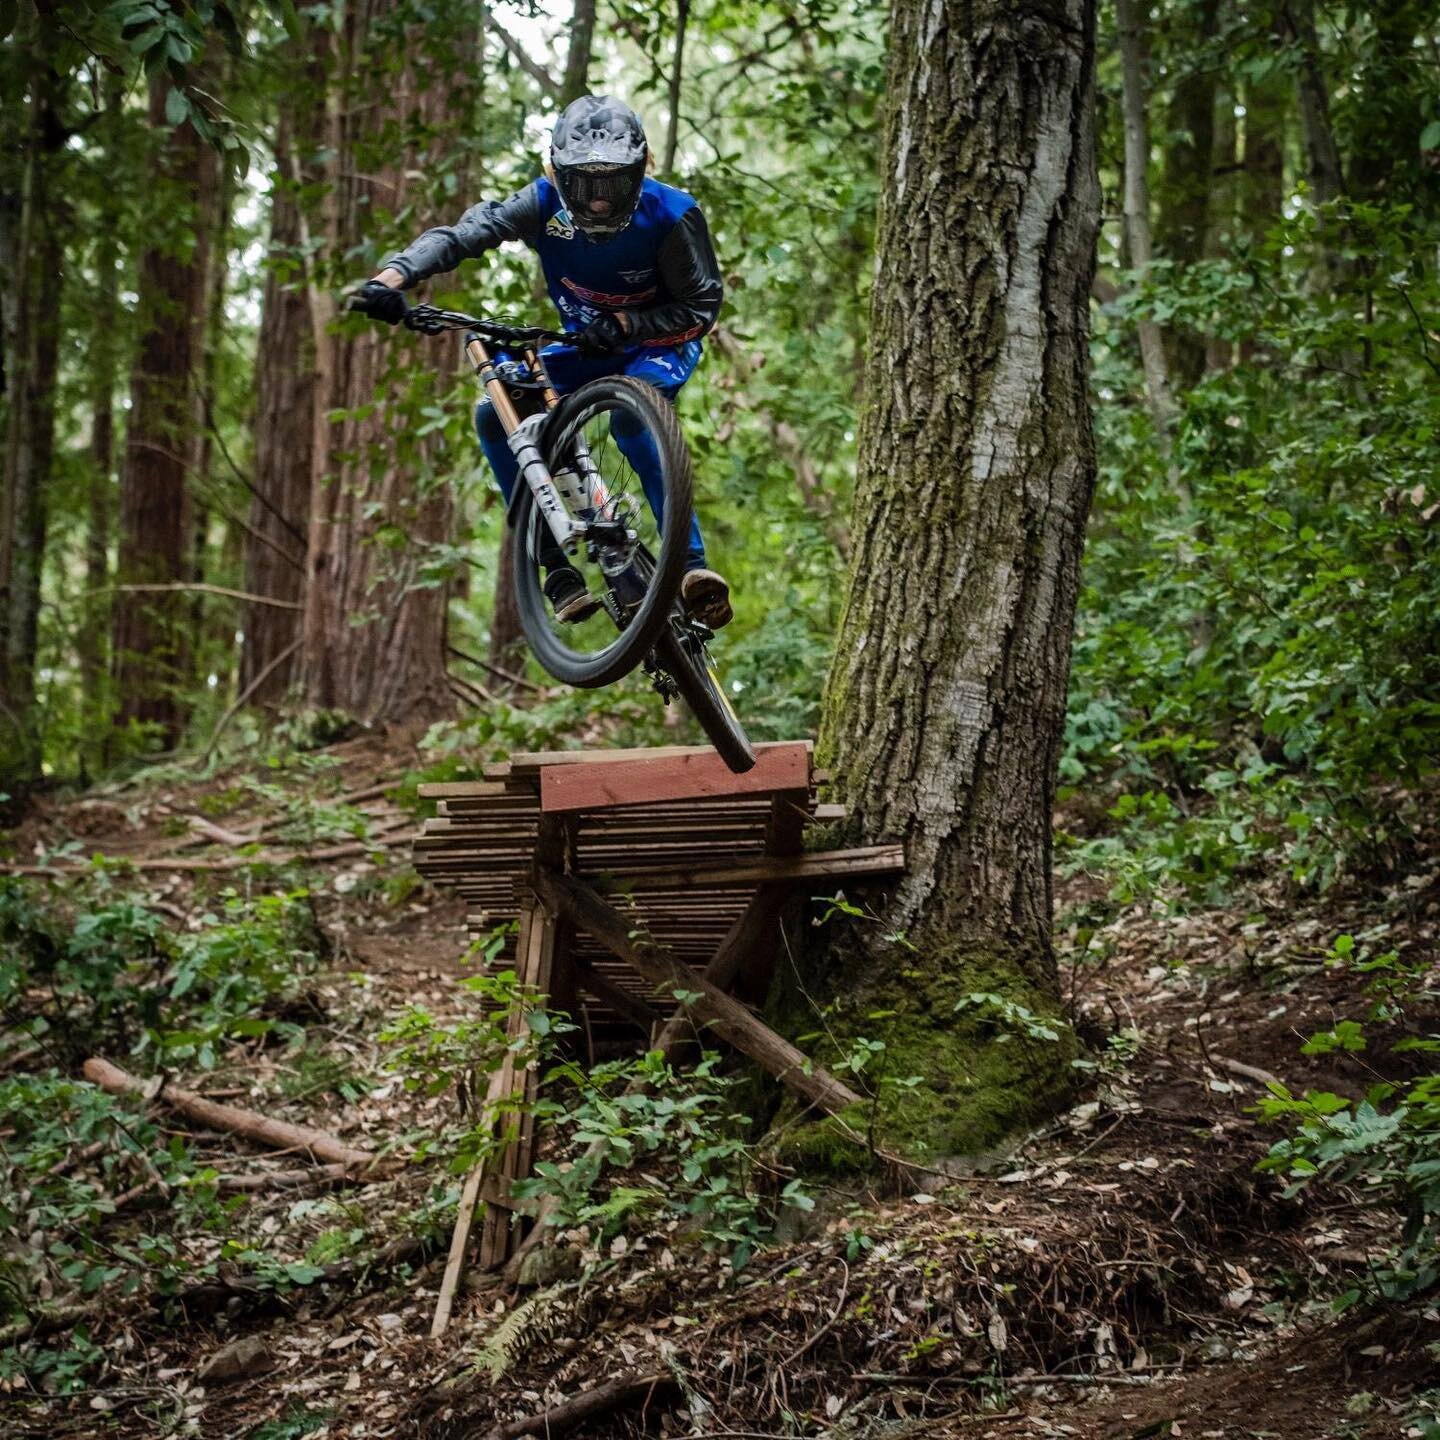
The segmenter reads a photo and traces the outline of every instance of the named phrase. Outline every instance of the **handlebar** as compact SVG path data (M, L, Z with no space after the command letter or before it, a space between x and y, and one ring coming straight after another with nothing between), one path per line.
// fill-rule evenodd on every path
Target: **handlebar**
M573 342L575 336L538 327L522 325L483 318L422 304L409 308L402 322L406 328L420 333L433 335L452 330L469 330L500 345L518 345L549 342Z

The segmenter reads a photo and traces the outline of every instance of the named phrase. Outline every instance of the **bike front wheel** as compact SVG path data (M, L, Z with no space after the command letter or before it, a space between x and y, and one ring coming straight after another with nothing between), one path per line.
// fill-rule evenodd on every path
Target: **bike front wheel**
M512 575L521 624L535 657L550 674L570 685L588 688L610 684L637 666L666 629L683 574L693 513L693 467L672 406L651 386L625 376L593 380L562 399L551 415L544 433L543 452L547 467L576 515L609 532L604 542L586 541L566 561L602 608L579 624L558 619L544 589L547 567L552 575L560 555L529 490L516 496ZM658 522L646 495L642 472L659 491L664 525Z

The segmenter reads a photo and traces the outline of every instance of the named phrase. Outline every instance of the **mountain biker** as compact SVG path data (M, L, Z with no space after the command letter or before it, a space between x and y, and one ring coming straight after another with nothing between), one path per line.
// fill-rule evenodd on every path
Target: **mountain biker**
M648 382L673 402L701 357L701 338L715 325L723 296L722 280L702 211L691 196L646 176L652 159L641 121L632 109L607 95L586 95L566 107L554 126L544 175L504 201L477 203L452 226L433 227L400 252L351 296L350 308L395 325L409 309L402 291L508 241L521 241L537 252L550 295L574 344L546 348L544 360L554 388L563 394L599 376L626 375ZM708 567L698 522L692 521L681 599L695 619L716 630L733 617L726 580ZM558 620L574 623L594 613L601 603L558 549L550 549L544 590ZM519 470L499 419L487 398L476 409L476 427L482 447L508 503ZM663 486L658 452L646 431L615 432L616 442L639 477L657 521L662 524Z

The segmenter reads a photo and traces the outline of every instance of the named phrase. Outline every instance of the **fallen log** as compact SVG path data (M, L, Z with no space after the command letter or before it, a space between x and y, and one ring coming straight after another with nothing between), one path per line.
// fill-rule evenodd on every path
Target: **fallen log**
M657 1390L673 1388L675 1381L667 1371L656 1371L647 1373L628 1373L526 1417L494 1426L484 1440L517 1440L530 1435L554 1436L568 1432L585 1422L635 1402L647 1402Z
M303 1151L315 1159L359 1170L376 1165L378 1158L373 1152L356 1149L321 1131L272 1119L253 1111L204 1099L195 1093L166 1082L152 1097L144 1083L102 1058L92 1057L83 1064L84 1077L111 1094L140 1099L158 1099L189 1119L208 1127L239 1135L275 1149Z

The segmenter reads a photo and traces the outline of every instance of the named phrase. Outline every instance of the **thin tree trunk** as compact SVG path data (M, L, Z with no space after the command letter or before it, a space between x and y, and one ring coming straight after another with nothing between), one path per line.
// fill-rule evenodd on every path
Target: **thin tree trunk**
M1166 146L1158 202L1155 247L1162 256L1183 265L1193 264L1202 258L1209 224L1210 197L1214 180L1215 106L1217 71L1213 64L1193 60L1191 68L1176 80L1168 112L1169 141ZM1204 372L1206 347L1203 335L1180 331L1167 336L1171 373L1178 384L1188 389L1196 383ZM1218 29L1219 0L1202 0L1195 18L1194 32L1185 35L1192 54L1206 55Z
M865 414L862 420L849 588L824 704L820 747L836 770L851 842L904 840L910 870L877 924L850 924L815 971L829 1027L842 1047L855 1036L884 1042L883 1075L917 1084L880 1092L880 1135L909 1152L947 1153L983 1144L1066 1093L1068 1045L1018 1034L994 1046L1005 1017L971 995L999 995L1038 1014L1059 1010L1051 939L1051 814L1063 728L1070 642L1095 462L1087 392L1089 305L1099 214L1093 131L1095 42L1093 1L892 0L888 118Z
M1238 129L1235 114L1235 95L1223 85L1218 92L1214 136L1214 176L1203 254L1208 259L1221 259L1231 255L1237 226L1238 198L1240 164L1238 154ZM1208 372L1230 368L1233 358L1233 348L1230 341L1211 336L1206 345L1205 364Z
M305 74L289 89L276 132L277 173L272 186L269 255L257 348L254 483L244 547L245 590L299 604L304 598L306 534L312 477L313 409L315 402L315 341L303 272L297 276L294 258L303 241L300 152L314 149L315 129L322 113L315 92L319 77ZM251 604L245 610L238 693L250 692L252 704L274 707L288 694L296 675L295 648L301 632L302 612Z
M570 41L565 71L558 102L562 109L588 92L589 84L588 78L592 55L597 6L596 0L575 0L570 28Z
M174 234L159 234L141 258L138 289L143 331L131 379L131 400L121 481L117 574L118 584L160 584L184 581L189 571L192 528L187 471L197 460L198 392L213 211L219 187L219 157L188 122L168 132L160 157L156 182L168 199L170 225L185 225L194 242L187 250L177 245ZM183 730L190 644L188 605L185 595L175 591L116 604L112 646L116 677L117 723L149 725L166 748L175 746ZM168 79L158 71L150 83L149 122L156 134L164 131Z
M1241 208L1241 216L1245 231L1253 239L1259 239L1281 219L1284 194L1285 127L1288 89L1277 74L1251 84L1242 91L1244 107L1244 185Z
M491 663L507 669L516 668L523 664L524 639L513 584L512 570L513 530L507 525L502 527L501 544L497 553L489 634L488 657ZM588 92L597 4L595 0L575 0L570 29L570 43L558 103L562 108Z
M90 330L91 406L90 474L87 482L86 594L76 641L81 676L84 748L81 763L88 772L104 762L102 740L108 720L106 640L109 618L109 550L111 540L115 463L114 391L116 378L115 328L118 311L118 247L115 241L115 214L102 216L96 254L97 288L94 318Z
M679 131L685 41L690 9L690 0L676 0L677 5L674 56L668 84L668 122L662 172L669 179L673 178Z
M27 6L19 39L32 53L19 149L18 194L5 197L0 272L4 282L5 432L0 511L0 789L33 781L41 772L41 741L35 684L41 576L47 528L46 493L54 453L64 224L59 173L66 137L61 123L61 81L50 62L50 46L34 11Z
M1315 204L1323 206L1339 198L1344 192L1343 174L1329 109L1329 87L1325 74L1315 22L1313 0L1288 0L1283 12L1288 29L1298 46L1300 58L1296 81L1302 132L1311 197Z
M1143 279L1152 259L1148 170L1150 151L1144 78L1144 47L1141 16L1136 0L1115 0L1123 80L1124 176L1123 204L1126 240L1131 268ZM1155 321L1142 316L1137 323L1147 400L1160 442L1168 457L1170 431L1175 412L1162 333Z

